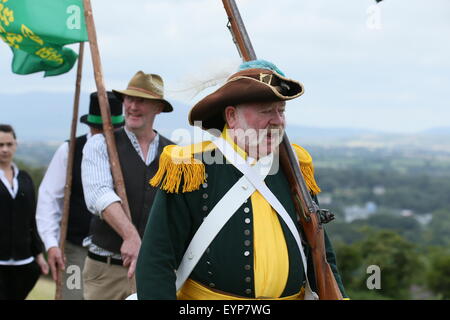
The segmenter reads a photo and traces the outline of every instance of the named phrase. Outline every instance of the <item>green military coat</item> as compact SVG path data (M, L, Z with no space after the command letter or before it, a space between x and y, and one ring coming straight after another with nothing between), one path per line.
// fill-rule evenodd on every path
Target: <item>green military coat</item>
M230 164L204 164L206 180L195 190L177 193L158 190L152 207L137 263L136 278L138 299L176 299L175 272L192 238L204 219L219 201L243 174ZM236 212L225 225L207 249L190 275L191 279L213 289L248 298L255 298L254 284L253 227L253 212L250 197ZM286 242L289 256L289 270L288 279L282 297L297 294L305 283L304 269L296 242L283 219L279 219ZM293 203L290 198L290 187L281 169L276 174L267 176L265 182L282 204L293 220L297 221ZM328 238L325 234L327 259L332 269L343 296L346 296L336 265L335 254ZM313 270L310 253L305 243L303 243L308 261L308 274L312 288L315 290ZM219 150L213 149L201 153L207 159L216 159L222 157Z

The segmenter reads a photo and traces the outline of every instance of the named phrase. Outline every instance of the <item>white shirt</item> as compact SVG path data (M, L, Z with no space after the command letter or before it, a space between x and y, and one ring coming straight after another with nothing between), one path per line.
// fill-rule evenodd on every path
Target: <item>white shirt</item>
M7 178L3 169L0 169L0 179L14 200L16 196L18 191L18 179L17 179L19 172L19 170L15 163L11 163L11 165L13 169L13 181L12 185Z
M56 151L49 165L39 188L39 192L37 204L36 220L38 231L47 251L53 247L59 247L60 231L60 224L63 212L64 190L66 182L66 178L69 149L69 142L64 142ZM88 141L93 136L89 132L86 137Z
M112 177L105 138L103 135L96 135L87 142L83 150L82 171L81 169L82 177L83 190L87 207L90 212L101 217L102 212L110 205L115 202L121 202L120 197L116 194ZM126 133L136 151L147 166L156 158L159 144L159 135L158 133L149 145L148 151L145 158L136 135L124 127ZM120 260L120 255L109 252L93 244L88 242L90 252L104 256L111 256Z
M16 198L18 191L19 186L18 185L18 178L19 170L16 164L12 163L11 165L13 169L13 180L11 185L9 181L6 177L4 170L0 169L0 179L14 200ZM34 260L34 257L30 257L26 259L16 260L12 259L8 260L0 260L0 265L24 265L30 263Z

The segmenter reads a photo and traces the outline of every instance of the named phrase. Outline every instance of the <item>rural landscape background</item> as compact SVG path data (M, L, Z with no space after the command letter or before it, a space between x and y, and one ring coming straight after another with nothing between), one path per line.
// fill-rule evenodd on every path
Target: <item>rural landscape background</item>
M319 199L322 207L330 209L335 213L336 219L327 225L326 229L334 244L343 281L352 299L450 299L450 128L438 128L415 134L397 134L349 129L339 129L287 126L291 141L307 148L313 157L316 171L316 178L322 190ZM56 147L63 141L31 141L20 141L17 155L18 165L31 173L37 188ZM30 295L31 299L52 299L54 287L50 281L41 281ZM369 276L367 269L372 264L381 268L381 289L368 290L366 282ZM176 138L177 122L184 119L167 121L161 118L156 126L159 131Z
M313 156L317 180L323 192L319 199L322 207L332 209L337 218L326 226L338 256L338 264L351 299L450 299L450 107L448 97L450 83L449 0L398 0L394 1L356 0L339 1L325 0L236 0L258 57L272 61L291 78L300 80L305 85L305 95L288 103L286 114L290 140L308 149ZM227 21L221 0L130 0L126 1L92 0L106 89L123 89L138 70L160 74L164 79L167 98L174 104L175 113L158 115L155 127L163 134L182 144L191 142L180 137L182 132L192 132L187 123L188 110L207 92L193 97L183 90L222 74L236 72L240 60L226 25ZM13 124L18 136L17 161L20 167L30 172L37 187L56 148L69 137L75 78L75 69L61 76L43 78L41 74L22 76L11 73L11 49L0 42L0 123ZM89 50L85 50L80 115L87 113L89 93L96 90ZM55 293L51 281L40 281L29 299L52 299ZM381 289L369 290L367 267L378 264L381 271ZM79 124L78 133L86 133L86 126ZM68 46L78 52L78 44Z

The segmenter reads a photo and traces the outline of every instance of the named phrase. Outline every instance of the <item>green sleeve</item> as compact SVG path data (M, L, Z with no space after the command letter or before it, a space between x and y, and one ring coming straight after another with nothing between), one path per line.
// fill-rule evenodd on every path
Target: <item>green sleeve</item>
M327 231L324 231L325 241L326 255L326 259L330 266L333 272L336 281L338 285L342 295L344 298L348 298L343 285L341 277L338 270L337 265L336 256L330 240L326 232Z
M348 297L346 293L338 270L337 266L335 253L326 231L324 231L325 249L326 259L332 271L341 293L344 298ZM319 290L316 285L316 281L314 269L312 253L309 247L305 246L305 252L307 257L308 277L312 290L316 292Z
M191 232L191 220L189 216L189 209L183 194L168 194L161 190L158 190L151 210L142 242L136 268L136 276L137 294L139 300L152 299L176 299L176 293L175 280L176 282L175 270L177 269L189 241Z
M338 270L337 265L336 256L331 242L329 238L325 229L324 230L325 249L326 251L326 259L330 266L334 275L336 281L339 287L341 293L344 298L348 298L343 285L341 277ZM314 194L313 199L319 206L319 202L318 199L316 195L315 196ZM312 266L308 266L309 270L313 270L311 269L313 268L312 263L308 263ZM314 275L314 272L312 272L312 275Z

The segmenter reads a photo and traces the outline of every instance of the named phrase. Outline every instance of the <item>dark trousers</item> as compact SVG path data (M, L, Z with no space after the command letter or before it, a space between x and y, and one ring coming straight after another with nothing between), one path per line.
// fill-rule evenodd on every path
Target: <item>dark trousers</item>
M39 267L37 263L34 261L28 264L17 266L8 266L0 265L0 300L24 300L32 289L38 280L41 272Z

